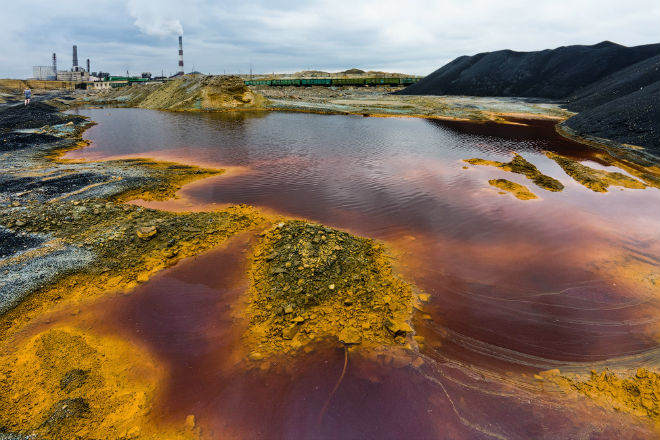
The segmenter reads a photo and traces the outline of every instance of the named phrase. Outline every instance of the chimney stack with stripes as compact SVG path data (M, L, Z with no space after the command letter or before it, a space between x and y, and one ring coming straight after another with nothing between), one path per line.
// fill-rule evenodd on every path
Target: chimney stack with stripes
M52 56L52 69L56 76L57 73L57 68L56 53L53 53Z
M87 71L89 74L90 70L90 59L87 59L86 62Z
M179 66L179 70L178 74L183 76L184 72L183 55L182 40L182 36L179 36L179 60L178 64Z
M72 66L75 71L75 68L78 67L78 60L77 49L77 45L73 45L73 61Z

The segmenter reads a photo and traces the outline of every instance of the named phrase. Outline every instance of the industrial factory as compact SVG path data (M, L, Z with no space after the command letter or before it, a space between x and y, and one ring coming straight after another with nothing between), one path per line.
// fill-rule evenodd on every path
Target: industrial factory
M70 69L66 70L58 70L57 65L57 56L54 52L52 55L52 64L49 66L33 66L33 79L40 80L53 80L73 82L77 83L76 87L83 88L107 88L128 85L135 82L146 82L156 80L167 80L164 76L153 78L150 72L144 72L138 77L130 77L126 71L126 76L112 76L108 73L104 72L91 72L90 59L86 58L86 66L79 66L77 45L73 45L72 50L72 64ZM184 75L183 50L182 36L178 36L178 71L173 77Z
M52 66L33 66L33 75L34 79L43 80L49 80L70 81L81 82L98 80L101 75L97 76L97 73L92 74L90 68L90 59L87 58L85 67L79 65L78 59L77 46L73 44L72 55L72 67L68 70L57 70L57 56L54 52L52 55Z

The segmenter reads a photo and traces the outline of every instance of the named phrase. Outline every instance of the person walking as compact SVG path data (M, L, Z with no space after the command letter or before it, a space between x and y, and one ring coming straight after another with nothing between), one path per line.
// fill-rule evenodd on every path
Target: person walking
M30 104L31 96L31 91L29 87L25 87L27 88L24 90L25 101L24 99L24 105L26 105Z

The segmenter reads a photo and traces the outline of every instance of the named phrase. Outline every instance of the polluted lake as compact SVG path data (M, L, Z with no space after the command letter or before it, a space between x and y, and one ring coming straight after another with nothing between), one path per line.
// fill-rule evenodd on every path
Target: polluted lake
M51 416L35 429L78 433L104 398L113 403L96 423L112 438L403 439L652 438L660 423L657 364L659 349L660 195L657 178L643 168L557 134L552 120L512 120L505 124L400 117L386 118L282 112L182 113L130 108L81 108L67 112L96 122L82 134L89 144L60 156L62 164L145 159L201 168L199 178L186 178L164 198L129 192L117 214L138 218L137 242L147 255L155 245L166 258L182 257L176 264L162 265L134 283L110 282L97 287L106 294L44 313L15 335L15 352L2 354L5 364L43 364L37 383L61 378L41 409L17 405L15 411L44 411ZM216 210L241 221L212 240L210 231L224 227L205 215ZM25 395L30 374L11 371L15 403ZM172 245L178 234L205 251L194 255ZM37 235L15 242L26 249L41 244ZM167 220L152 220L161 211Z

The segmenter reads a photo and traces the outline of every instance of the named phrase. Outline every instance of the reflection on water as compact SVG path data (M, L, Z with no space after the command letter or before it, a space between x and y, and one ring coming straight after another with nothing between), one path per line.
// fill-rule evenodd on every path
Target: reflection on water
M427 339L421 352L422 366L351 353L347 373L319 423L318 414L341 371L344 352L332 344L261 369L245 371L240 365L240 323L234 322L230 309L244 288L238 256L247 245L206 255L167 271L115 304L102 321L116 331L141 330L130 336L147 342L171 367L170 394L164 400L162 413L195 413L210 432L266 438L352 438L359 431L366 438L457 438L542 437L545 431L561 437L574 437L586 432L638 435L636 424L609 417L597 426L586 426L579 421L601 419L600 410L579 402L560 404L554 396L541 393L526 379L538 370L627 356L645 356L657 349L658 301L657 288L660 248L660 199L655 188L594 193L571 180L543 151L553 151L586 161L593 160L593 151L557 136L549 123L536 123L533 127L283 113L257 114L176 114L134 109L92 109L79 111L99 123L86 133L93 146L66 156L91 159L126 156L145 156L208 165L241 167L242 172L206 179L183 188L178 201L153 206L182 209L232 203L246 203L313 220L386 241L397 255L396 266L407 278L433 297L424 310L433 320L414 319L417 332ZM514 150L567 187L560 193L545 192L523 176L488 167L467 167L462 159L476 157L507 162ZM487 185L492 178L505 178L529 187L540 200L522 202Z

